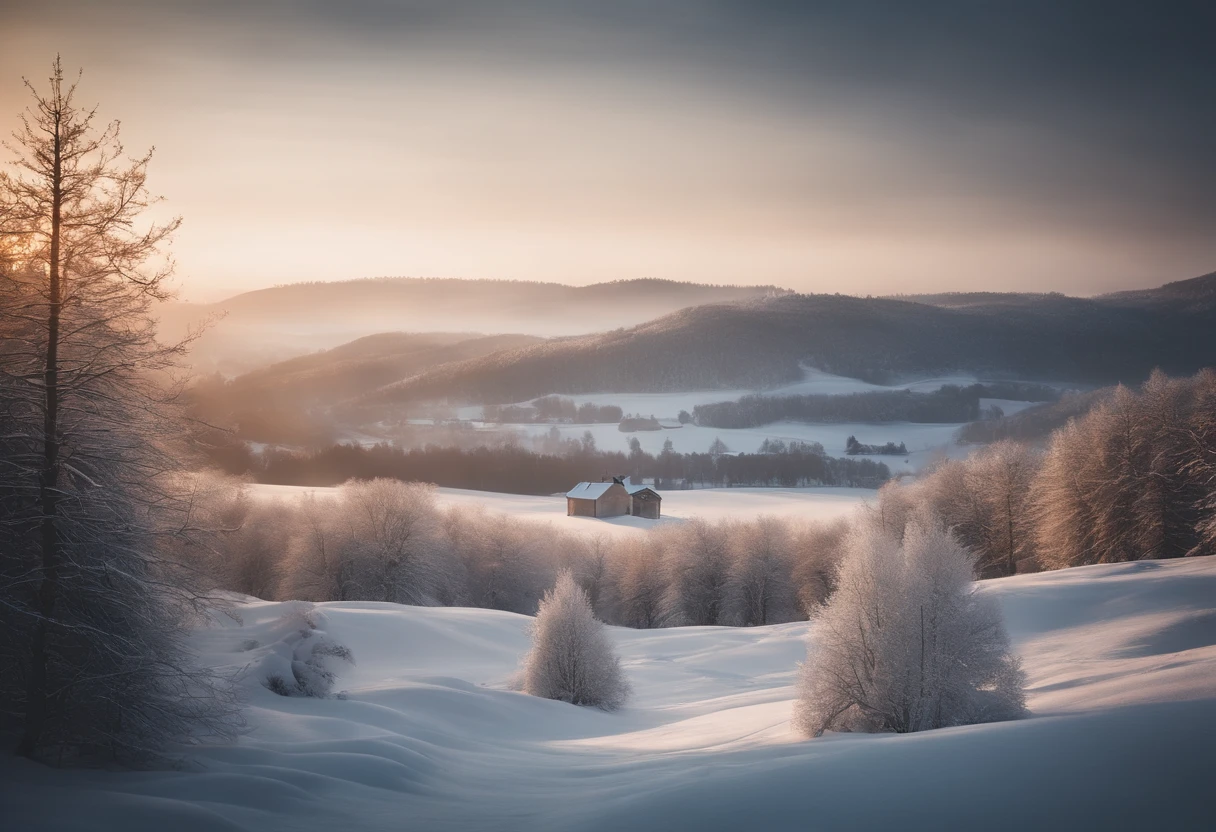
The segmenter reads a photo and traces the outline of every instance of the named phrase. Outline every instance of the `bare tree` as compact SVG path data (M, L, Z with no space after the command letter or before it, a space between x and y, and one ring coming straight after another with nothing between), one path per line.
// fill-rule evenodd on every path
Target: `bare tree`
M744 626L756 626L795 620L798 616L798 606L792 580L791 538L787 524L774 517L762 517L751 523L737 525L730 529L730 563L728 579L728 591L735 619Z
M681 527L678 544L668 548L670 577L667 596L668 615L673 622L684 625L713 625L721 623L726 600L729 560L727 533L724 526L694 519Z
M174 405L173 370L182 348L159 345L148 309L166 296L171 265L162 252L178 222L142 223L141 214L156 201L145 188L149 155L125 162L117 123L97 130L94 110L80 108L57 59L45 94L27 82L34 101L14 136L15 172L0 174L0 230L9 262L0 285L0 545L4 645L0 650L3 706L19 729L19 754L69 761L88 754L129 759L201 729L223 731L222 692L190 664L182 630L204 599L186 588L181 568L161 556L163 535L188 533L194 524L188 492L182 485L180 454L170 443L182 433Z

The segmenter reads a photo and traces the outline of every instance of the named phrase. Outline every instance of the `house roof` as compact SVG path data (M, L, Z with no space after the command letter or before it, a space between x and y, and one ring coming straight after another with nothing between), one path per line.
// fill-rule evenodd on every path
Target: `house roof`
M598 482L594 483L586 482L582 482L567 492L566 496L570 498L595 500L602 496L613 486L618 483L612 482Z
M659 496L652 488L642 483L635 483L631 482L630 478L626 477L622 483L626 490L631 496L642 491L650 491L657 496Z

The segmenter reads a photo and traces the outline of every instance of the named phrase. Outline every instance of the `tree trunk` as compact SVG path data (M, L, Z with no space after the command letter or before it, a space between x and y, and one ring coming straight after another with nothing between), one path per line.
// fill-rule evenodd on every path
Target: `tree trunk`
M45 726L48 707L47 673L49 632L58 594L58 535L57 522L60 452L58 432L60 315L62 298L60 267L60 238L62 195L62 170L60 124L57 114L54 154L49 280L48 334L44 374L44 393L43 456L39 487L41 510L41 577L37 605L38 619L32 640L27 693L25 727L16 752L31 758L36 752Z

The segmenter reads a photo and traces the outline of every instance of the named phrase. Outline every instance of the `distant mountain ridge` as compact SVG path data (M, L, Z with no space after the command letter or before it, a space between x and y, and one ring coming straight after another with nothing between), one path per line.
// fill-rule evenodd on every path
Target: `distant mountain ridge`
M548 393L633 392L732 388L759 389L797 380L802 362L841 375L882 382L913 375L963 371L990 375L1090 383L1139 382L1156 366L1178 375L1216 364L1216 305L1197 302L1216 282L1216 274L1155 289L1093 298L1052 295L986 295L945 305L885 298L862 298L840 295L783 295L739 303L688 308L629 329L546 342L442 367L388 386L364 398L369 403L415 402L441 399L454 403L517 402Z
M687 307L749 300L790 293L775 286L723 286L654 279L627 280L580 286L553 283L432 278L373 278L352 281L291 284L243 293L214 304L167 304L160 310L161 326L167 340L182 336L190 325L209 317L222 316L194 347L195 362L206 370L217 369L232 374L376 333L396 331L519 333L540 336L569 336L633 326Z

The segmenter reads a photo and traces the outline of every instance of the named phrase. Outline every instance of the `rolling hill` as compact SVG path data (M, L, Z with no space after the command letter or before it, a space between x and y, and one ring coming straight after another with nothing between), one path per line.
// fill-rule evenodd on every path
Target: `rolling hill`
M176 340L201 321L211 319L211 327L191 348L195 366L205 372L218 370L232 376L271 363L379 333L405 330L433 332L520 332L540 336L576 335L635 325L687 307L760 298L788 292L771 286L716 286L650 279L620 281L583 286L533 282L414 278L382 278L362 280L292 284L244 293L214 304L171 303L159 309L161 330L166 340Z
M453 403L513 402L549 393L630 392L737 388L761 389L797 380L804 363L838 374L882 383L917 374L935 375L956 372L1097 384L1141 381L1155 366L1178 375L1216 364L1216 309L1190 298L1216 286L1216 274L1193 281L1184 297L1171 288L1087 299L1055 295L997 295L945 306L909 300L828 295L783 295L736 303L685 309L632 328L582 337L555 339L446 366L385 387L365 399L370 403L412 402L443 399Z
M482 335L466 333L392 333L368 336L329 350L290 359L226 380L217 376L203 379L188 392L192 412L208 424L238 428L240 437L260 441L285 441L283 437L310 440L328 436L327 420L323 415L330 405L368 393L388 384L447 364L475 359L502 350L538 343L543 339L525 335Z

